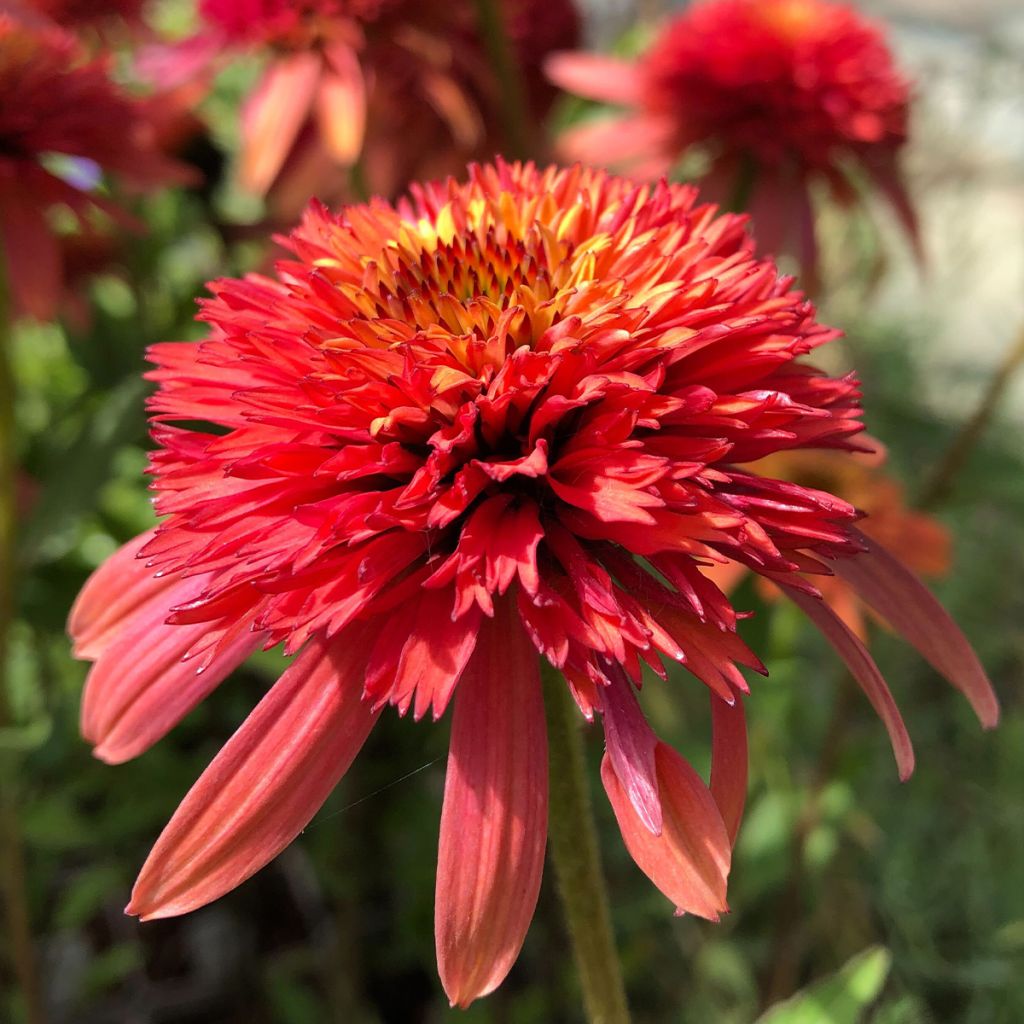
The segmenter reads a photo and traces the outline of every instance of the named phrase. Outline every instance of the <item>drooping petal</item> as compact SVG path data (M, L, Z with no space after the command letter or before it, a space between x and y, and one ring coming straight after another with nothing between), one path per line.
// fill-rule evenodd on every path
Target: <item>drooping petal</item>
M321 57L316 52L302 51L275 61L267 70L260 84L247 100L242 115L243 146L241 157L240 180L245 188L259 194L265 193L277 175L310 112L322 69Z
M792 586L780 584L785 593L811 620L843 659L886 727L898 768L900 779L905 781L912 774L914 767L914 754L910 738L894 698L878 668L864 644L841 619L822 601Z
M439 975L451 1003L463 1007L495 989L507 975L521 948L538 899L547 833L548 773L546 728L536 653L519 622L511 596L496 601L494 620L485 621L476 648L457 688L441 821L435 901L435 935Z
M175 916L203 906L239 885L283 850L308 823L351 764L378 717L361 698L363 672L373 631L362 628L348 629L328 642L318 638L310 642L222 749L184 799L156 843L140 873L127 912L148 919Z
M209 657L187 658L188 651L210 630L207 623L180 627L151 622L144 614L98 660L87 677L82 704L82 735L94 745L94 756L109 764L124 763L149 749L205 698L259 646L264 634L254 633L244 626L235 628L218 645Z
M862 598L927 660L936 670L965 695L983 726L989 729L997 724L999 716L998 700L976 655L960 629L934 596L914 573L876 541L859 531L852 531L865 547L864 553L832 562L834 571L854 587Z
M43 210L28 190L24 196L17 188L4 197L0 194L0 216L2 223L0 252L4 258L11 298L16 314L27 313L41 322L56 316L61 293L62 263L60 247Z
M96 660L117 636L124 620L154 596L163 593L175 584L174 577L159 577L137 555L156 533L151 530L140 535L124 545L91 574L72 606L67 623L67 630L72 639L74 657L90 660ZM165 606L169 610L174 602L168 599Z
M558 87L568 92L593 100L627 106L635 106L640 102L642 91L642 76L637 64L595 53L564 52L551 55L545 62L544 69L547 76Z
M318 126L325 145L336 160L347 166L355 162L362 148L366 121L366 87L362 70L357 56L349 45L334 45L325 51L327 64L316 101Z
M727 909L726 884L731 858L731 846L726 827L711 792L691 766L667 744L659 742L655 751L658 785L663 813L663 828L660 835L654 836L637 814L608 754L603 759L601 769L602 780L628 851L641 870L675 904L678 913L689 912L714 921Z
M712 692L710 698L712 714L712 756L710 790L720 812L731 842L735 845L746 800L748 780L748 746L744 707L740 696L732 706Z
M636 813L647 829L656 836L661 834L663 817L658 790L655 756L657 737L647 722L628 678L618 664L605 660L605 672L611 683L599 691L608 755Z

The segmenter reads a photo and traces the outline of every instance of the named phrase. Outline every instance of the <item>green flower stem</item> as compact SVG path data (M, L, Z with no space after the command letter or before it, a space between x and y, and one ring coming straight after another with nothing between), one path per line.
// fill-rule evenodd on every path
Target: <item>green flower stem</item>
M587 783L582 739L579 726L579 713L562 677L544 662L545 698L550 756L550 794L549 855L554 867L578 970L589 1024L629 1024L629 1015L619 959L615 948L607 897Z
M983 436L1005 391L1017 372L1024 364L1024 328L1010 347L986 388L977 407L971 417L965 422L936 466L922 490L917 503L920 508L931 508L940 503L953 489L954 482Z
M513 159L529 157L530 153L530 138L531 134L525 88L517 61L507 32L501 4L496 0L476 0L478 26L499 87L501 108L506 145L505 155Z
M38 966L27 901L26 869L18 807L18 762L16 753L0 750L0 897L3 901L6 938L12 971L19 984L27 1024L43 1024L46 1019L39 981ZM14 408L15 386L10 360L9 322L4 283L0 279L0 728L12 725L7 671L10 628L14 618L17 505Z

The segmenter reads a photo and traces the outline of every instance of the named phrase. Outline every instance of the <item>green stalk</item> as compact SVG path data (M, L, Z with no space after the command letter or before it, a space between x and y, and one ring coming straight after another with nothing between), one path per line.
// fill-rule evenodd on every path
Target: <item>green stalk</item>
M497 0L475 0L479 31L495 74L500 92L501 111L507 146L505 156L514 159L523 159L530 155L530 140L531 134L525 87L506 28L501 5Z
M984 392L979 403L971 417L965 422L936 466L922 490L917 503L919 507L930 508L940 503L952 490L956 479L964 467L983 436L1005 391L1017 372L1024 364L1024 328L1015 342L1011 345Z
M44 1024L46 1018L39 980L38 965L27 900L26 869L18 805L18 762L16 753L0 751L0 887L4 908L6 937L12 969L23 998L27 1024ZM15 387L10 358L11 340L4 282L0 279L0 728L13 725L7 673L10 629L14 619L15 601L16 522L17 518L14 403Z
M578 711L562 677L542 661L550 758L550 800L549 857L553 864L580 979L588 1024L629 1024L630 1019L620 965L615 945L587 781Z

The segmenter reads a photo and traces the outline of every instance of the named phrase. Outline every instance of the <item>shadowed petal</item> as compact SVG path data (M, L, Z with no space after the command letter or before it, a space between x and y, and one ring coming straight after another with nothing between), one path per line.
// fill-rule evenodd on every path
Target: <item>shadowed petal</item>
M361 699L362 675L373 633L364 628L347 630L330 641L316 639L310 642L222 749L184 799L153 848L136 882L127 912L149 919L179 915L207 904L240 884L280 853L308 823L346 771L366 739L377 717Z
M989 729L997 724L999 716L998 700L975 653L959 628L934 596L914 573L876 541L859 531L850 530L866 548L865 553L832 562L833 570L855 588L860 596L907 641L942 675L966 696L983 726Z
M435 902L435 935L439 975L451 1003L463 1007L495 989L506 976L519 953L536 906L541 879L547 831L548 784L546 728L536 653L519 622L511 596L496 601L495 620L486 622L456 692L440 834Z
M656 836L661 834L663 818L656 773L655 754L658 738L648 724L634 692L631 682L618 664L606 660L604 670L610 681L608 686L599 690L608 755L636 813L647 829Z
M242 114L243 147L241 156L240 179L243 187L259 194L265 193L277 175L310 112L322 69L321 56L314 52L303 51L276 61L267 69L261 82L246 102Z
M41 321L53 318L57 312L61 295L62 280L61 251L52 229L39 203L26 188L25 195L5 185L9 195L0 198L0 218L2 222L0 255L4 257L12 303L16 314L25 312Z
M713 693L710 694L713 733L710 790L720 812L731 842L735 844L747 795L748 775L748 746L744 707L740 696L732 706Z
M660 836L654 836L638 817L608 753L602 761L601 776L628 851L639 867L676 906L678 913L689 912L714 921L727 909L726 884L731 858L730 840L720 813L710 791L696 772L679 754L666 744L658 742L655 753L658 784L663 814L663 828Z
M779 583L787 595L806 614L840 655L875 709L887 729L898 768L900 779L905 781L912 774L914 767L914 755L911 742L901 715L889 688L866 647L841 619L822 601L794 587Z

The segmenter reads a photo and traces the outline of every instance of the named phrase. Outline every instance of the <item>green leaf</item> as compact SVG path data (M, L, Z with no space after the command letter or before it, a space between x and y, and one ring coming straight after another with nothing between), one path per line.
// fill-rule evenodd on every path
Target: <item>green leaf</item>
M875 945L851 959L835 974L819 981L787 1000L769 1009L755 1024L858 1024L865 1019L863 1015L880 994L891 967L891 955L887 949Z
M27 565L59 558L74 546L76 539L74 530L82 516L94 510L98 493L110 477L110 465L119 448L138 437L144 426L143 397L147 388L143 380L132 378L116 388L98 403L75 443L62 453L58 464L49 468L45 488L23 532L20 544L23 559Z

